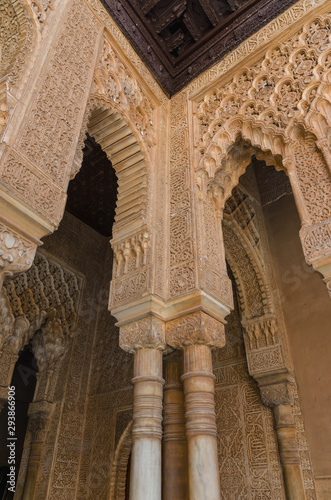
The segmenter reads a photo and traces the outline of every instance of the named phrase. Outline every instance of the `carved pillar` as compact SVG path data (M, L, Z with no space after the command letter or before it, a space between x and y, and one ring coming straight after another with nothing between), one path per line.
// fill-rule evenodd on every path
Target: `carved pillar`
M259 381L262 400L265 405L273 408L275 420L275 426L281 463L283 471L284 482L287 500L305 500L306 498L303 481L294 417L292 408L293 402L293 397L292 380L287 380L291 377L284 378L281 374L271 376L266 376Z
M51 403L44 401L30 403L28 413L29 417L28 428L31 433L30 455L29 456L22 500L33 500L35 497L35 493L40 465L46 437L48 425L51 413L52 405Z
M133 442L132 451L130 485L130 500L161 500L161 457L162 419L162 402L164 381L162 377L162 352L165 347L165 327L163 321L150 316L120 327L120 345L124 350L134 353L134 377L132 381L134 388L133 419L132 436Z
M187 500L188 496L187 459L187 443L185 429L184 397L183 388L181 381L182 369L182 356L177 353L172 353L164 361L164 376L165 380L164 393L163 458L163 500Z
M186 430L188 445L188 461L189 495L190 500L220 500L219 472L217 446L217 433L215 413L214 386L214 376L212 372L212 362L211 351L212 347L223 347L225 343L224 325L210 316L202 312L197 312L167 323L167 343L173 347L183 349L184 355L184 372L182 378L184 386L185 402Z

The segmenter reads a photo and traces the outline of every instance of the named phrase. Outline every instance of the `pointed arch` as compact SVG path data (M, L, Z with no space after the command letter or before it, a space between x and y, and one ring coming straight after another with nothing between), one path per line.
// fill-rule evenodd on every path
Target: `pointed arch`
M118 443L115 453L114 459L112 464L112 468L110 488L110 500L125 500L125 491L128 467L129 459L132 447L132 427L133 421L131 421L126 428L123 433Z

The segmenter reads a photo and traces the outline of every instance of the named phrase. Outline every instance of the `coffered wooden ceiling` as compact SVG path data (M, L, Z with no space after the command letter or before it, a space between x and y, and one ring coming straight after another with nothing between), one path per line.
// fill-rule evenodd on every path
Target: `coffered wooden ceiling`
M233 49L259 29L293 4L297 0L119 0L101 0L164 89L170 95L176 93L194 78Z

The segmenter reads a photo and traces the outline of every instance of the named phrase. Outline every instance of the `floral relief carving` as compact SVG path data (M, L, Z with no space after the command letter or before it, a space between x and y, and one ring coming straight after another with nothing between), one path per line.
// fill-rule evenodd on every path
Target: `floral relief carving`
M120 338L119 345L124 350L132 353L136 350L141 349L155 349L164 350L165 346L165 326L164 322L154 317L150 316L134 322L120 327Z
M204 344L213 347L223 347L225 343L224 324L215 319L203 312L198 312L167 322L166 325L166 341L171 347L178 348L183 348L184 346L196 344Z
M75 136L81 113L80 108L86 95L90 78L95 47L100 28L98 22L91 16L86 6L80 2L73 2L59 36L49 56L47 65L41 77L38 91L33 99L23 131L18 141L17 147L35 166L46 174L53 182L62 187L66 186L68 178L68 167L71 159Z

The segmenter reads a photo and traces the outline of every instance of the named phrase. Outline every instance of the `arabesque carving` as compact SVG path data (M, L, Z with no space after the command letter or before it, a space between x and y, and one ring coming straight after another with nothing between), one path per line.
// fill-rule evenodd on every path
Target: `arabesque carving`
M256 146L265 153L262 158L280 168L286 167L289 173L293 191L299 204L300 198L302 207L298 207L303 224L315 224L331 216L330 200L331 188L330 173L324 157L317 145L319 139L323 139L330 124L329 108L325 96L321 106L321 98L325 93L324 89L330 69L329 65L330 51L328 41L331 17L323 15L305 25L303 31L282 43L271 47L260 61L249 67L239 70L228 84L210 90L196 105L196 128L198 132L196 146L198 152L197 181L199 188L205 190L210 186L216 187L221 209L246 167ZM247 142L246 151L234 146L239 134ZM308 168L313 163L317 169ZM231 148L232 157L227 157Z
M79 131L83 111L91 81L95 58L94 53L101 27L97 20L92 16L85 2L73 1L70 5L64 21L52 46L38 82L38 90L33 94L22 126L11 151L4 156L1 171L1 182L22 200L57 226L63 215L65 192L69 178L69 173L73 159L76 136ZM30 46L34 45L30 39Z
M15 319L15 323L20 317L26 324L25 334L19 336L14 333L8 338L7 343L15 345L13 351L17 353L27 343L37 330L43 328L43 333L38 333L35 342L36 352L46 349L47 353L46 359L52 362L57 353L63 353L63 345L67 343L74 333L76 325L77 312L82 284L80 278L76 276L70 271L62 268L56 263L37 253L33 264L27 272L19 274L16 278L8 280L3 284L9 301L11 313Z

